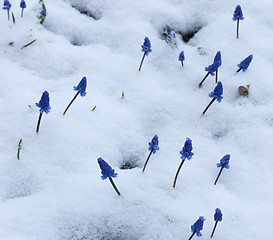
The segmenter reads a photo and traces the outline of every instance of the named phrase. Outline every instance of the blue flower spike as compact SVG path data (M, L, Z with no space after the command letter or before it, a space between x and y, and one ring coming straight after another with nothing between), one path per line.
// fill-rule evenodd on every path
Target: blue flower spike
M230 154L228 154L224 156L220 161L220 163L217 163L217 167L221 167L221 168L217 177L214 183L215 186L224 168L228 169L230 168L229 163L230 158Z
M176 40L176 36L175 32L172 28L167 25L167 27L166 32L165 32L167 36L166 38L166 42L170 44L171 47L177 47Z
M183 50L179 55L179 61L181 61L181 64L183 68L183 63L185 59L184 52Z
M146 55L148 56L151 51L152 53L151 45L150 41L148 37L145 37L143 45L141 46L142 48L142 52L143 50L144 54L141 61L139 69L140 72L143 62L143 61Z
M78 85L73 87L76 92L77 90L77 93L76 94L67 107L64 112L63 114L64 116L71 105L78 96L80 94L82 97L86 95L86 93L87 79L86 77L83 77L81 81L80 81Z
M39 133L39 129L42 116L43 113L45 112L47 114L49 113L51 108L49 104L49 93L46 91L44 91L40 100L38 104L37 102L36 105L39 109L40 107L40 113L37 125L36 132Z
M219 50L216 54L215 58L214 59L214 63L218 62L219 66L216 70L215 77L216 75L215 79L217 84L218 80L218 69L222 64L221 53Z
M108 163L101 158L98 158L97 160L101 170L101 175L102 173L101 179L104 180L108 178L110 181L117 194L120 196L121 195L119 191L114 183L113 179L111 178L116 178L118 174L114 172L116 171L113 169L112 168Z
M237 65L239 68L236 72L235 74L236 74L242 70L243 70L244 73L248 68L253 58L253 55L249 55L247 58L242 61Z
M22 8L21 15L22 18L23 16L23 12L26 7L26 4L24 0L21 0L20 4L20 8Z
M244 19L241 7L240 5L237 5L233 15L233 21L237 21L237 39L239 39L239 20L243 20Z
M213 98L206 108L203 112L203 116L204 115L213 102L217 99L218 102L221 102L223 98L222 96L223 94L223 86L220 80L217 84L217 85L214 90L214 91L209 94L209 97Z
M189 138L187 138L185 142L184 146L180 152L182 161L176 173L176 175L173 183L173 187L174 189L176 184L177 178L178 176L183 164L184 163L186 159L190 160L194 154L192 151L193 147L192 146L192 140Z
M188 240L191 240L196 233L198 237L201 237L202 236L201 231L203 228L203 224L205 220L206 219L202 216L199 217L199 218L191 227L192 234Z
M218 68L222 65L221 54L221 53L222 52L218 51L214 59L214 60L213 64L212 64L207 67L205 67L205 71L207 71L208 72L199 84L199 88L201 88L203 83L207 77L208 77L210 73L212 77L213 76L214 76L216 71L216 84L217 82Z
M222 217L223 215L220 209L218 208L216 208L215 211L214 218L215 224L212 232L210 238L212 238L214 234L216 227L218 223L218 222L222 221Z
M8 20L10 20L10 14L9 14L11 6L12 6L8 0L4 0L3 7L2 9L5 10L7 10Z
M41 5L40 14L38 17L39 20L40 18L40 24L43 24L47 15L47 11L44 3L43 0L39 0L39 4Z
M159 151L159 148L158 143L159 145L158 137L159 136L155 135L152 140L153 141L149 142L149 147L148 149L150 152L146 161L143 168L142 172L144 173L146 166L149 160L152 153L155 154L158 149Z

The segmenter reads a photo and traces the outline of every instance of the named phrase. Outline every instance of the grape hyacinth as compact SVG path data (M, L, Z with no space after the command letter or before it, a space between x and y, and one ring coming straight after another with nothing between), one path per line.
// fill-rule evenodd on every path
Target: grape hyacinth
M222 221L222 217L223 215L220 209L218 208L216 208L215 211L214 218L215 224L212 232L210 237L212 238L214 234L216 227L218 223L218 222Z
M26 7L26 4L24 0L21 0L20 7L21 9L22 7L21 16L22 18L23 16L23 12Z
M192 151L193 147L192 146L192 140L189 138L187 138L185 142L184 146L180 152L182 161L177 171L173 184L173 188L175 188L177 178L180 171L185 160L186 159L190 160L194 154Z
M141 70L142 64L144 59L146 55L148 56L151 51L152 53L151 45L150 41L148 37L145 37L143 45L141 46L142 48L142 50L144 53L143 57L140 64L139 71Z
M244 19L243 14L241 8L241 6L239 5L237 5L233 15L233 21L237 21L237 40L239 37L239 20L243 20Z
M169 43L172 47L176 47L177 46L176 42L176 38L174 37L176 37L175 32L173 29L168 26L167 27L167 35L166 42Z
M215 186L217 182L222 172L222 171L224 168L228 169L230 168L229 163L230 158L230 154L228 154L224 156L220 161L220 163L217 163L217 167L221 167L220 171L214 183Z
M216 84L218 81L218 69L222 64L221 56L221 52L219 50L216 54L215 58L214 59L214 63L218 62L219 64L219 66L216 70L216 75L215 73L216 77L215 80L216 78Z
M158 142L158 137L159 136L155 135L152 140L153 141L149 142L149 147L148 149L150 152L146 161L143 168L142 172L144 173L146 166L152 153L155 154L158 149L159 151L159 145L158 147L159 140Z
M206 108L203 112L203 116L204 115L213 102L217 99L218 102L221 102L223 98L222 96L223 94L223 86L220 80L217 84L217 85L214 90L214 91L209 94L209 97L213 98Z
M214 71L215 73L216 71L216 82L217 80L217 71L219 67L220 67L222 63L221 58L221 53L222 52L218 51L214 59L214 60L213 64L212 64L207 67L205 67L205 71L207 71L208 72L199 84L199 89L202 85L202 84L209 75L210 73L212 77L213 76L215 75Z
M40 24L43 24L47 15L47 11L44 3L43 0L40 0L39 2L41 5L40 16L39 14L38 19L40 19Z
M185 59L184 52L183 50L179 55L179 61L181 61L181 64L183 68L183 63Z
M247 58L242 61L237 65L239 68L236 72L236 74L242 70L243 70L244 73L248 68L253 58L253 55L249 55Z
M51 108L49 104L49 93L46 91L44 91L42 95L41 99L38 104L37 102L36 105L36 106L40 108L40 113L37 125L36 131L38 134L40 125L42 114L45 112L47 114L49 113Z
M8 0L4 0L3 7L2 9L5 10L7 10L8 20L10 20L10 15L9 14L11 6L12 6Z
M80 94L82 97L86 95L86 91L85 93L87 84L87 78L84 76L81 80L78 85L73 87L76 92L77 90L77 93L76 94L67 107L64 112L63 114L64 116L71 105L77 97Z
M196 233L198 237L201 237L202 236L201 231L203 228L203 224L205 220L206 219L202 216L199 217L199 218L191 227L192 234L188 240L191 240L192 238L195 234Z
M108 163L101 158L98 158L97 160L101 170L101 175L102 173L101 179L104 180L108 178L109 178L110 181L113 187L119 196L120 195L121 195L119 191L114 183L112 178L116 178L118 174L114 172L116 171L113 169L112 168Z

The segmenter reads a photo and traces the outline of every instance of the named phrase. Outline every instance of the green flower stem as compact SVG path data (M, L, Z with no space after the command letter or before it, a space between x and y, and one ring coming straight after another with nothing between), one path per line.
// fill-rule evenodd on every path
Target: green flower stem
M224 167L225 166L222 166L215 181L214 184L215 186L221 174Z
M42 113L40 113L38 121L36 130L37 134L39 133L39 129L42 116Z
M183 61L181 61L181 64L183 68Z
M64 116L71 105L77 97L78 96L80 92L78 91L67 107L64 112L63 114Z
M144 173L146 166L153 151L153 149L152 149L149 154L144 166L142 172Z
M119 196L121 195L114 182L112 178L110 176L109 179L113 187Z
M20 150L22 149L21 142L22 144L22 139L21 137L18 145L17 159L19 160L20 158Z
M203 79L199 84L199 88L201 88L202 84L208 76L209 76L210 72L208 72Z
M25 48L29 46L35 42L36 40L36 39L27 44L21 47L21 49Z
M22 18L23 16L24 8L22 8L21 15Z
M194 231L188 240L191 240L195 234L197 232Z
M216 227L218 223L218 221L216 221L212 232L210 238L212 238L214 234Z
M239 39L239 19L237 19L237 39Z
M217 84L218 81L218 68L216 71L216 77L215 78Z
M186 160L182 160L182 161L177 171L173 184L173 188L175 188L176 183L178 175L181 169L183 164L185 161Z
M8 11L7 9L8 20L9 22L10 18L9 9Z
M203 112L203 116L204 115L213 102L217 99L214 97L211 101Z
M235 72L237 73L241 71L242 69L242 67L241 67Z
M141 70L142 64L146 54L146 53L145 51L141 61L139 69L139 72Z

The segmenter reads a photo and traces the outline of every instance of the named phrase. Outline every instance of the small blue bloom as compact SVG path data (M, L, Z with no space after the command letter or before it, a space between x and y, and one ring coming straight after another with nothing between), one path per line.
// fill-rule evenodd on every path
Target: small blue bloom
M224 156L220 161L220 163L217 163L217 167L222 167L228 169L230 168L229 164L230 154L228 154Z
M42 4L42 9L41 14L44 16L42 17L46 17L47 13L45 6L45 4Z
M246 59L244 59L241 63L237 65L240 69L241 67L243 71L246 71L248 68L253 58L253 55L249 55Z
M9 11L11 7L12 6L8 0L4 0L4 4L2 5L4 5L3 9Z
M179 61L184 61L185 60L184 51L182 51L179 55Z
M140 47L142 47L142 51L146 53L144 54L148 56L150 51L151 52L152 52L151 45L150 41L148 37L145 37L143 45Z
M108 163L101 158L98 158L97 160L99 165L101 169L101 175L102 173L101 179L104 180L108 178L113 177L113 178L117 177L118 174L114 172L116 171L110 166L109 165Z
M244 19L243 14L241 8L241 6L239 5L237 5L233 15L233 21L235 21L239 19L239 20L243 20Z
M185 142L184 147L183 146L182 151L180 151L181 156L182 154L181 159L183 160L187 159L190 160L194 154L192 151L193 147L192 146L192 140L189 138L187 138Z
M200 216L198 220L191 226L191 230L192 232L196 232L197 236L200 237L202 236L201 232L200 232L203 228L203 224L205 220L206 219L202 216Z
M222 96L223 92L223 86L220 80L217 84L217 85L214 90L214 91L209 94L209 97L214 98L216 98L218 102L221 102L223 98Z
M158 147L159 140L158 142L158 137L159 136L155 135L152 140L153 141L149 142L149 146L148 150L153 152L154 155L158 149L159 151L159 145Z
M217 61L217 62L212 63L214 64L207 66L209 67L205 67L205 71L208 71L212 76L216 75L213 73L221 66L221 62Z
M219 68L222 64L221 55L221 53L222 52L218 51L215 56L214 60L214 64L215 62L219 62Z
M175 33L170 27L169 30L168 34L171 38L175 38Z
M77 91L79 91L81 96L85 96L86 94L85 90L86 92L87 81L86 77L83 77L82 79L77 86L78 87L74 86L74 90Z
M26 8L26 4L24 0L21 0L20 7L21 8L23 9Z
M46 112L44 113L48 114L49 113L51 108L49 104L49 93L46 91L44 91L40 100L39 103L36 103L36 106L40 108L40 113Z
M223 215L220 209L218 208L216 208L215 211L214 217L214 221L222 221L222 217Z

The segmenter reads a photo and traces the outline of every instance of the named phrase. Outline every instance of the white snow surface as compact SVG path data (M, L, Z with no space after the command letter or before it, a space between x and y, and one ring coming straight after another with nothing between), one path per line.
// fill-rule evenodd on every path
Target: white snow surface
M148 240L167 239L171 240L188 239L191 234L191 225L201 216L206 217L201 239L209 239L214 223L213 216L216 208L221 208L224 221L219 222L213 239L230 240L243 240L272 239L273 194L272 190L273 170L273 94L273 46L273 5L272 0L255 1L213 0L141 0L137 1L119 0L45 0L48 15L43 25L39 24L37 17L39 10L38 0L28 0L23 19L20 15L19 0L11 0L16 23L8 22L6 11L0 10L1 39L0 107L1 113L0 136L0 238L7 240L108 240L113 239ZM224 85L224 98L221 103L215 102L203 117L201 113L211 100L208 95L215 87L214 77L209 76L200 89L198 84L206 74L204 68L212 63L217 51L221 51L223 63L219 70L219 79ZM187 31L197 27L202 27L188 43L183 42L180 35L176 34L177 48L172 48L162 37L162 32L168 23L175 31ZM101 173L97 160L100 156L108 162L119 175L114 181L121 193L120 197L116 194L109 181L100 179ZM179 175L175 189L171 186L180 161L180 152L187 137L192 139L194 156L190 161L186 160ZM35 105L45 90L49 91L51 110L49 114L43 114L39 135L35 130L40 110ZM73 90L83 76L87 77L87 97L78 97L64 116L63 111L75 94ZM160 151L151 156L144 174L142 168L149 153L148 144L156 133L159 138ZM236 4L241 4L245 19L240 22L240 38L236 40L236 22L231 20ZM220 169L215 166L226 153L231 155L229 170L224 169L216 185L212 185ZM152 51L144 60L141 72L137 71L142 57L141 46L146 35L150 39ZM248 70L234 75L238 64L252 53L253 60ZM237 88L251 83L248 98L239 96ZM186 58L183 69L177 57L183 49ZM16 158L18 141L23 138L20 160ZM83 9L92 13L94 18L81 13L76 9ZM119 169L126 163L133 165L133 169ZM200 55L196 47L202 47L207 54ZM21 47L35 39L35 43L23 49ZM122 91L126 97L121 98Z

